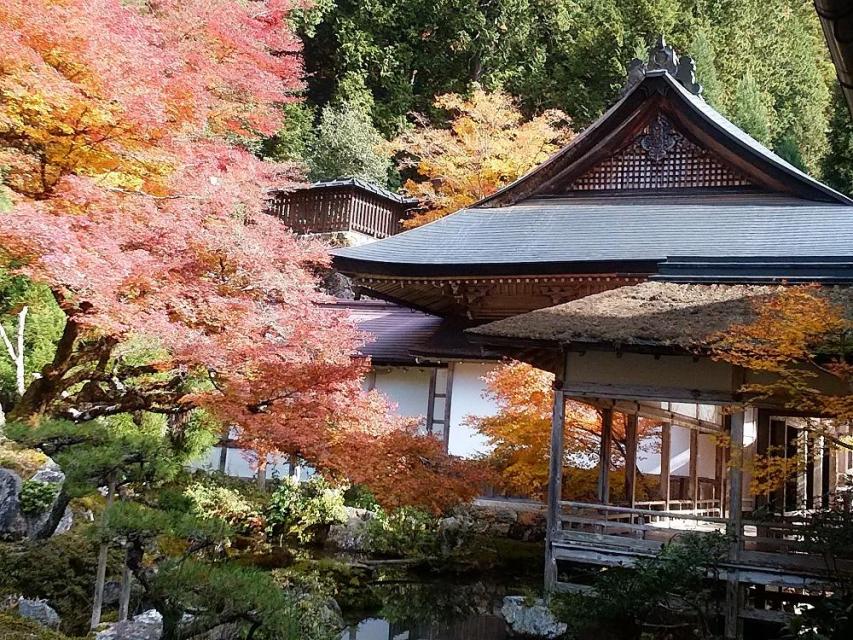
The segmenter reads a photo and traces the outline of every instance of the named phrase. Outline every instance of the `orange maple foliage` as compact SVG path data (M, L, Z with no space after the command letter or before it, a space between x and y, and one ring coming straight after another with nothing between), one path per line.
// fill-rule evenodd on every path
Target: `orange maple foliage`
M323 306L314 269L330 260L323 245L295 237L279 220L263 212L267 190L300 179L295 167L261 161L247 149L282 127L282 108L302 87L301 43L291 27L291 10L307 7L303 0L161 0L131 3L120 0L4 0L0 7L0 200L11 209L0 213L0 265L49 286L67 320L53 360L33 379L9 418L33 423L45 414L83 421L120 413L144 411L176 416L201 407L227 425L237 425L244 440L259 450L298 454L318 469L363 480L391 503L422 498L433 508L469 497L477 486L465 479L462 466L392 417L384 400L360 389L368 363L353 357L363 339L350 319ZM388 468L399 473L399 483L387 482ZM364 469L377 470L376 485Z
M489 458L491 465L499 471L501 487L509 492L541 498L547 494L549 471L551 421L553 402L553 375L522 362L510 361L498 366L485 376L487 395L497 403L499 409L496 415L485 417L469 417L467 422L487 438L492 448ZM575 498L592 498L597 475L586 471L597 462L600 453L601 415L595 408L577 401L569 400L565 403L564 465L573 467L566 477L564 493ZM617 467L624 466L626 439L624 415L614 414L613 439L616 454L611 461L617 476ZM640 421L638 436L649 435L655 426L652 422ZM617 489L623 483L614 475L613 489Z
M476 87L468 98L457 94L446 94L436 98L434 105L453 114L449 128L430 127L421 116L415 128L405 132L391 143L391 150L402 154L401 169L416 169L421 179L407 181L404 186L406 191L427 204L428 210L405 221L406 226L415 227L437 219L488 196L546 160L549 155L571 139L573 134L567 125L568 117L560 111L552 110L526 121L511 96L501 91L490 93Z
M815 416L806 420L806 427L814 434L825 435L837 443L843 442L838 436L853 420L853 322L842 307L832 301L832 289L827 290L817 285L787 286L773 295L755 301L755 318L752 322L736 325L710 338L712 357L766 375L766 382L753 382L742 386L740 391L750 398L770 400L786 408ZM805 461L802 453L791 459L770 450L767 455L756 456L753 462L753 481L750 488L755 494L766 494L782 486L792 475L802 471Z

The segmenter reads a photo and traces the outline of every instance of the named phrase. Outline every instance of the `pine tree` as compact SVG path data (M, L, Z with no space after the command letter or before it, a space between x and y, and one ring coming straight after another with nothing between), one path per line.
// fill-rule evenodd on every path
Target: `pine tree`
M340 107L328 106L323 109L317 129L315 139L308 147L307 159L310 169L309 177L313 180L327 180L342 177L359 177L383 186L387 184L391 162L390 155L382 150L385 141L373 125L367 113L344 102Z
M730 111L731 119L744 131L763 144L767 145L771 144L771 125L773 114L767 103L766 95L760 89L751 72L747 71L738 83L735 93L734 102Z

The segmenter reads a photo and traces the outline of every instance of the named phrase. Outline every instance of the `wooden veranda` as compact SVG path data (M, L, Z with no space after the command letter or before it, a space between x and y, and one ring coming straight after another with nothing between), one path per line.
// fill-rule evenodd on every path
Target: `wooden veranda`
M825 556L812 550L806 535L809 508L827 505L838 487L837 480L851 463L848 449L836 450L837 438L808 431L790 409L769 403L745 404L739 392L744 383L755 380L754 374L708 357L667 346L610 344L572 341L570 334L552 342L526 337L518 318L474 329L490 345L502 345L517 356L554 371L556 378L552 419L545 573L545 587L550 591L585 589L583 584L572 584L566 567L582 565L601 567L630 566L641 558L653 558L665 544L689 532L725 533L730 547L723 562L714 568L726 585L725 637L741 637L740 626L745 619L782 622L791 612L779 603L796 603L799 598L828 588L839 572L853 574L853 562L839 561L829 565ZM563 500L563 487L571 484L571 469L564 465L564 405L569 399L597 406L602 416L597 500L588 502ZM788 495L781 489L781 498L749 495L749 457L766 450L781 426L788 445L808 446L811 463ZM638 443L637 426L641 418L661 422L661 490L657 500L635 501ZM690 430L690 454L687 499L671 499L669 488L669 432L676 427ZM625 497L618 505L611 500L610 459L614 414L625 414ZM713 459L715 474L703 496L697 470L702 455L696 442L710 433L715 439ZM595 304L588 301L563 304L567 317L560 317L555 308L526 314L532 321L572 324L572 307ZM660 292L680 285L649 284L623 289ZM587 316L586 320L606 333L605 321ZM707 409L690 415L678 409L693 405ZM618 290L597 296L608 301L625 294ZM832 380L818 380L832 394ZM708 295L698 287L697 298L704 301Z

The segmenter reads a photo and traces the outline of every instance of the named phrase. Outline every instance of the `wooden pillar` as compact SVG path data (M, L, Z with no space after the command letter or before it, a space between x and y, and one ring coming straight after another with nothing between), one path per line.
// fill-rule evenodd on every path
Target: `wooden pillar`
M821 505L823 509L828 509L830 505L831 483L830 484L831 461L831 452L828 439L822 436L821 477Z
M807 509L813 509L815 504L815 486L816 488L815 475L816 439L809 431L806 435L806 478L805 501Z
M742 515L743 467L744 411L733 412L730 419L731 429L730 463L729 474L729 503L730 507L728 529L732 542L728 556L729 561L735 562L740 558L743 535ZM742 637L742 620L740 614L743 604L745 591L739 580L739 575L737 569L729 569L727 574L724 636L726 640L736 640Z
M724 624L724 636L725 640L741 640L743 636L743 622L740 613L745 603L745 587L740 583L739 576L739 572L735 569L730 569L727 574L726 583L725 617Z
M558 577L558 569L553 548L553 543L558 536L561 528L561 512L560 503L562 496L562 481L564 446L564 413L565 397L563 391L563 385L562 376L558 375L555 379L554 388L554 396L552 412L550 451L546 543L545 572L544 580L545 592L552 592L556 586Z
M714 484L714 499L720 508L719 515L722 516L723 512L723 495L724 483L723 479L724 473L724 449L718 442L715 446L715 461Z
M635 506L636 498L636 483L637 461L638 437L638 422L639 418L637 414L625 415L626 425L626 455L625 478L625 494L628 505L632 508Z
M699 437L699 431L691 428L689 438L689 471L688 494L691 501L691 509L695 511L698 507L699 486L698 475Z
M451 419L451 406L453 386L453 381L455 366L455 362L449 362L447 367L446 374L445 400L443 420L444 418L444 448L445 452L449 452L449 442Z
M671 484L670 480L671 470L671 424L667 423L662 425L661 436L661 457L660 488L661 498L664 502L664 511L669 511L671 496Z
M609 474L611 463L613 410L609 409L602 409L602 416L600 454L600 465L598 485L598 499L600 504L608 504L610 495Z
M218 464L218 471L222 474L226 474L228 452L230 440L230 434L231 430L229 425L224 429L220 437L220 452Z
M744 411L739 411L731 415L731 437L729 479L729 533L733 541L729 556L731 560L739 559L743 535L742 524L743 486L743 465Z

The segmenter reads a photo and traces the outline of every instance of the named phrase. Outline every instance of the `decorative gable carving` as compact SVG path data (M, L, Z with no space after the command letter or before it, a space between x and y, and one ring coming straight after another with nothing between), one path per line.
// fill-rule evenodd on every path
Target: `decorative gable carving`
M678 132L664 116L659 114L626 148L592 168L573 181L565 191L570 192L697 188L725 188L751 186L751 182L744 176L720 162L712 153L695 145Z

